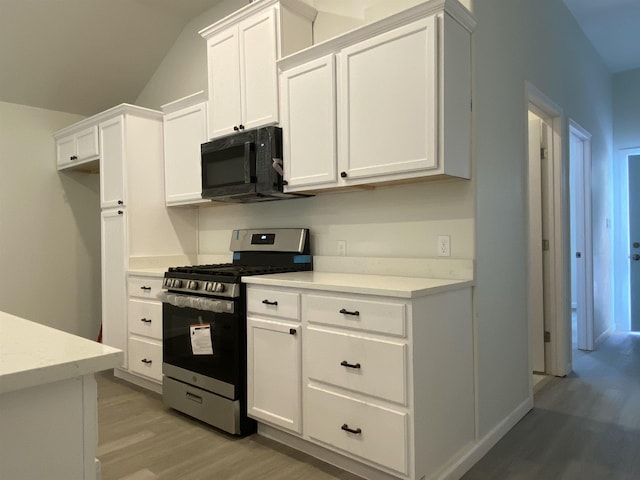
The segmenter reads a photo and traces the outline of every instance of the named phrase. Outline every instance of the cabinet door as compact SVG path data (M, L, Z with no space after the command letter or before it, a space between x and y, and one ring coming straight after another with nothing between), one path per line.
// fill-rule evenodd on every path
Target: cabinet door
M122 367L127 368L127 338L128 334L127 321L126 270L126 262L128 258L127 245L127 228L126 209L104 210L101 215L101 261L102 283L102 319L103 343L121 349L125 352Z
M340 92L339 113L341 137L339 154L347 179L378 176L437 168L436 114L437 110L436 83L436 26L434 17L429 17L346 48L340 54Z
M94 125L78 133L76 137L77 156L80 161L89 159L93 157L97 157L99 153L98 127Z
M75 159L76 155L76 151L75 136L71 135L66 137L61 138L56 141L57 158L57 162L58 166L66 165L72 163Z
M125 191L125 170L124 166L125 156L124 125L124 116L119 116L99 125L100 138L100 142L102 146L102 154L100 157L100 170L101 204L102 208L106 208L122 206L126 204Z
M241 98L242 118L242 125L247 129L278 122L277 72L276 63L277 55L275 9L269 9L242 22L238 27L239 37Z
M299 325L249 318L247 322L247 371L248 413L253 418L264 421L297 433L301 433L301 330Z
M240 86L239 47L237 27L233 27L209 39L207 43L208 54L209 104L209 138L234 133L233 127L241 124Z
M331 54L282 73L281 77L283 142L284 152L284 176L288 183L287 190L293 190L297 187L313 185L333 184L337 181L336 134L336 108L335 57Z
M207 141L206 120L206 102L164 116L165 186L166 205L170 205L203 202L201 195L201 160L200 145Z

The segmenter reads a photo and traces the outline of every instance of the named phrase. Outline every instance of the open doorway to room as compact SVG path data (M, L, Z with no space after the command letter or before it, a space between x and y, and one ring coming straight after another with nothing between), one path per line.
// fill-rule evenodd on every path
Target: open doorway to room
M526 86L528 137L527 185L528 245L526 253L528 260L528 311L531 383L531 396L533 396L534 383L544 375L564 376L571 371L571 334L569 290L570 278L568 256L568 199L566 185L568 168L563 167L563 146L562 109L528 82Z

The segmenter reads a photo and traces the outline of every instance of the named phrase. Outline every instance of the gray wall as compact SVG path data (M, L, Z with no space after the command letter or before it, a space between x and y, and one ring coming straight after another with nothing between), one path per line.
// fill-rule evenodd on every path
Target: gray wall
M479 436L485 435L528 397L527 301L526 252L526 155L527 147L525 81L529 81L564 109L565 114L575 120L592 134L593 170L593 214L596 291L596 319L598 331L611 321L610 231L606 230L606 220L611 217L610 172L612 137L611 79L603 62L596 53L563 3L556 0L482 0L474 3L478 24L475 36L474 147L477 189L476 207L477 263L476 313L477 333ZM564 172L568 183L568 146L564 153ZM568 234L565 249L568 270Z
M2 170L0 177L0 269L4 277L0 291L0 310L88 338L96 339L101 318L100 297L100 230L99 179L97 175L77 174L58 174L56 169L55 146L52 133L83 118L77 115L0 102L0 163Z

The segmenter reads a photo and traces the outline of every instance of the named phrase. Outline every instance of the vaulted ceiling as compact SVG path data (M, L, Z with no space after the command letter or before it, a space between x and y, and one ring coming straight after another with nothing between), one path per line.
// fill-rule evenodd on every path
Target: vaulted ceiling
M123 102L134 102L186 24L222 0L0 0L0 101L15 103L86 115L90 115ZM640 67L640 42L637 38L637 27L640 23L640 0L564 0L612 72ZM238 9L247 4L249 0L223 0L238 3ZM372 0L352 0L353 5L369 4ZM330 0L312 0L318 7ZM331 0L344 6L347 0Z

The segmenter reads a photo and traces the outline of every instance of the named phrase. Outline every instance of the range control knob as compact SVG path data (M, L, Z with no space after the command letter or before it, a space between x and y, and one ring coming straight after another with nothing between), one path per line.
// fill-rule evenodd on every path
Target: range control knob
M178 279L174 279L172 283L172 287L175 288L181 288L183 283L182 280Z
M216 292L224 292L225 290L225 286L224 284L215 282L214 284L213 291Z
M208 292L211 292L213 287L213 284L210 282L206 282L205 286L205 290Z
M194 280L190 280L187 285L187 288L193 290L198 290L199 286L199 284L198 282Z
M166 287L171 287L172 283L172 279L168 278L165 278L163 284Z

